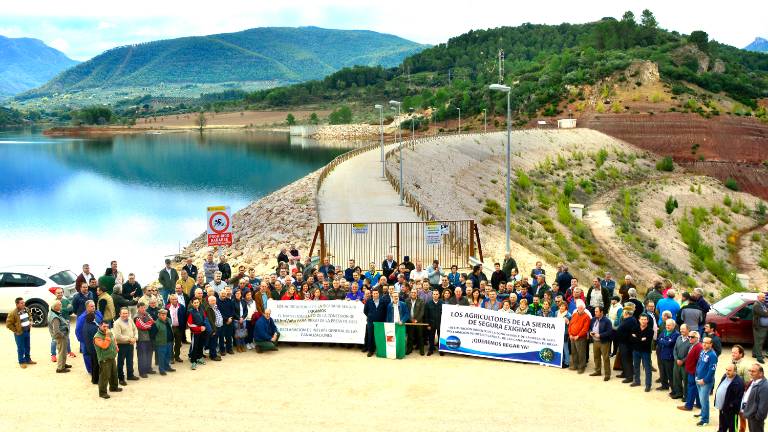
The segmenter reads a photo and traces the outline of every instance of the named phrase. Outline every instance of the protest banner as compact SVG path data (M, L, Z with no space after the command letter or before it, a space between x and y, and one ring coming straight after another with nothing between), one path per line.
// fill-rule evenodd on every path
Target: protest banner
M539 317L532 315L522 315L456 305L443 305L440 332L440 351L444 352L513 361L526 362L560 367L562 363L562 350L565 327L563 319Z
M323 301L276 301L270 300L268 305L272 312L272 316L280 334L280 342L315 342L364 344L366 321L362 302L337 300Z

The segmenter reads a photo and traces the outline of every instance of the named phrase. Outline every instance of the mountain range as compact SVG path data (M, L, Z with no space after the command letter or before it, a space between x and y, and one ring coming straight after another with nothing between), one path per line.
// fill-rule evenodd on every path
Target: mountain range
M77 62L69 58L63 53L47 45L40 40L29 38L11 38L0 36L0 98L10 96L39 86L47 82L61 71L77 64Z
M768 52L768 40L760 37L757 37L754 41L744 48L744 49L748 51L761 52Z
M314 27L264 27L231 33L170 39L119 47L107 51L64 72L43 86L27 93L24 97L45 96L49 94L99 88L134 87L192 83L196 84L256 81L298 82L321 78L344 67L356 65L393 67L399 65L404 58L427 47L392 35L360 30L337 30Z

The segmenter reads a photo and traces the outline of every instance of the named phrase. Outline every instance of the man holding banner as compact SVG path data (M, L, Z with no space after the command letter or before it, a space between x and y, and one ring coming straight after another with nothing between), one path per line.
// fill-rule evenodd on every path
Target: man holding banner
M410 316L409 325L407 329L407 348L406 355L410 354L416 346L418 348L421 356L425 355L424 346L423 325L422 321L423 321L425 305L424 301L419 297L416 289L415 288L410 291L410 297L406 304Z
M364 304L364 313L367 319L365 338L365 347L368 357L373 356L376 350L376 346L374 334L374 323L378 322L382 322L385 317L386 309L386 305L380 298L379 292L376 290L372 290L371 293L372 298Z
M387 303L386 323L375 323L375 339L378 357L394 359L401 359L405 357L406 340L405 329L402 322L408 322L410 318L409 311L405 303L399 300L399 294L395 291L391 292L391 302Z

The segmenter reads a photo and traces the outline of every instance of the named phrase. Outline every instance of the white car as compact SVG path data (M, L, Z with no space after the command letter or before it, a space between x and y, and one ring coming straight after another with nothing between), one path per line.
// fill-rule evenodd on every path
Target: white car
M76 293L75 282L77 277L72 271L51 266L41 265L20 265L16 266L0 267L0 314L6 315L15 308L15 298L22 297L30 311L33 326L39 327L47 325L47 316L49 309L55 300L55 292L58 287L63 289L65 297L70 298Z

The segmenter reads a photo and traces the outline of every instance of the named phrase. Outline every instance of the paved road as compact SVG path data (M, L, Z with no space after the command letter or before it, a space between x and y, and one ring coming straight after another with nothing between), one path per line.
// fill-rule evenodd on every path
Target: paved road
M327 223L336 222L369 222L412 221L416 222L421 221L409 206L399 206L399 195L382 175L380 150L377 148L354 157L338 165L325 180L318 194L319 204L318 213L321 222ZM393 144L384 147L386 152L397 145Z

